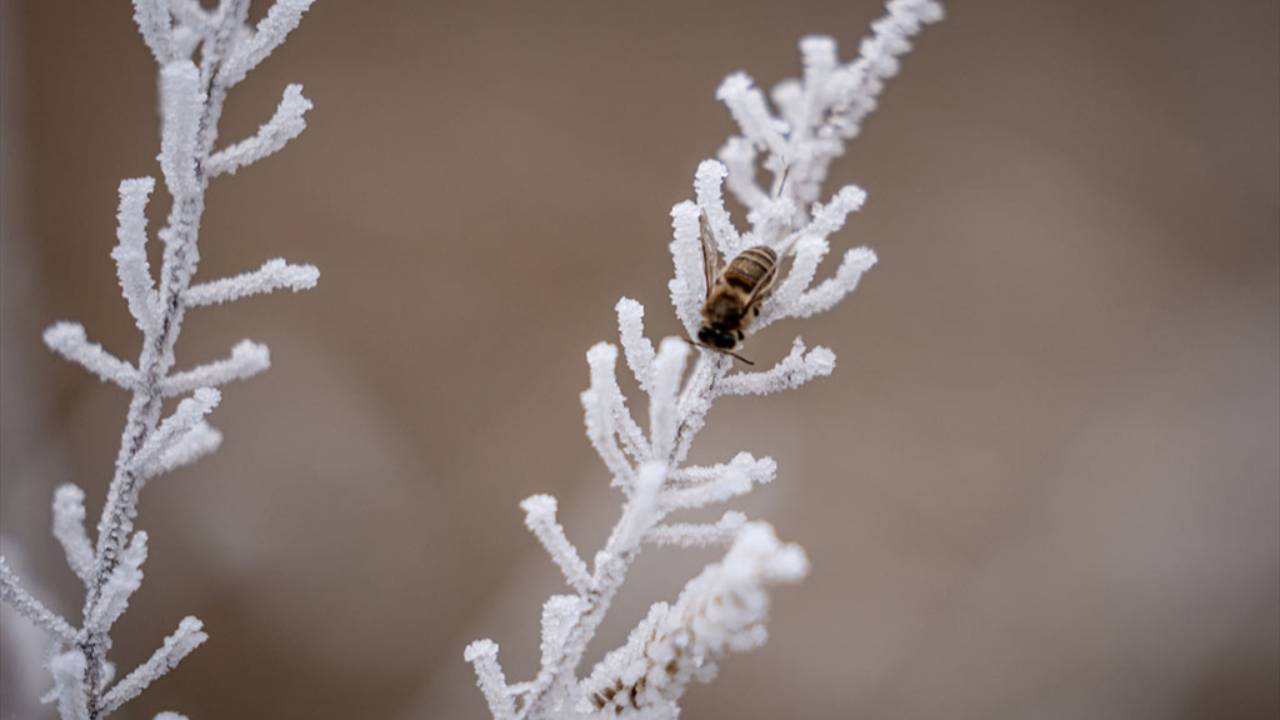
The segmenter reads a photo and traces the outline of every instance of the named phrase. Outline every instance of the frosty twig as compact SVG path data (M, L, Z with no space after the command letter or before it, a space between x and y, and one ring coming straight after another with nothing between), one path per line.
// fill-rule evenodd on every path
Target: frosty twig
M675 718L683 691L691 680L709 680L724 653L754 648L764 642L768 584L799 581L808 570L802 549L780 542L769 525L730 511L715 523L663 523L670 513L724 502L776 477L775 461L745 453L709 468L684 465L690 449L715 399L727 395L761 395L792 389L834 372L835 354L821 345L810 349L797 337L790 353L769 370L736 372L728 356L701 348L686 376L690 345L678 338L665 338L656 349L644 334L644 307L625 297L615 307L624 357L649 405L647 434L633 416L616 380L617 347L600 342L587 353L591 384L582 397L588 438L624 496L623 513L589 569L557 523L555 499L541 494L523 502L527 524L562 571L575 594L552 596L543 609L541 669L531 682L507 685L493 641L479 640L466 649L494 718L521 720L604 717ZM728 77L716 92L742 130L722 147L719 158L701 163L694 177L694 199L672 209L674 278L668 283L675 314L688 338L696 336L708 291L699 231L705 218L722 256L732 257L750 247L767 246L791 267L746 333L758 332L779 320L806 317L831 308L852 291L877 258L868 248L849 250L834 275L814 287L817 266L830 249L828 240L865 201L866 194L854 185L841 189L824 204L818 202L828 167L858 130L922 24L941 19L942 7L932 0L891 0L854 62L838 64L834 40L822 36L803 39L804 78L781 83L771 93L780 114L774 116L763 94L743 72ZM576 675L585 650L645 542L674 546L730 545L725 558L689 582L674 605L656 604L623 647L608 654L584 680ZM723 202L725 187L747 207L750 230L739 232ZM757 165L773 174L768 189L757 184Z
M167 222L157 235L165 243L157 288L147 257L147 206L156 183L152 177L124 180L119 187L115 259L121 291L144 341L136 365L119 359L89 340L79 323L59 322L45 331L44 340L53 351L132 393L121 444L94 545L84 527L83 490L71 484L58 488L54 503L54 533L66 552L68 564L86 587L82 628L74 628L22 590L8 568L0 562L0 595L52 635L58 646L50 666L56 684L51 697L64 719L98 720L114 712L207 639L199 620L187 617L149 660L111 688L112 665L106 659L112 644L110 631L140 584L147 551L147 533L134 530L140 491L149 478L190 463L218 448L222 436L204 420L221 399L216 386L247 378L269 367L268 348L248 340L236 345L226 359L174 373L174 349L186 310L283 288L299 290L315 285L318 270L273 259L256 272L194 286L190 285L199 260L198 238L209 178L239 169L279 150L305 128L304 114L312 107L297 85L289 85L276 113L255 136L217 151L218 125L227 91L284 41L312 0L278 0L255 29L245 23L249 0L223 0L211 11L192 0L134 0L134 18L145 42L159 65L162 122L160 164L165 187L173 201ZM164 398L186 395L169 418L160 418ZM199 66L191 60L199 48Z

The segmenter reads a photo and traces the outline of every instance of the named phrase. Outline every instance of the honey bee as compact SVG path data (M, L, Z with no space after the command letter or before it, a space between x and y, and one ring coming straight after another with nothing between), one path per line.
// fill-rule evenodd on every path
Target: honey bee
M703 213L700 217L700 234L706 277L707 295L701 312L702 322L697 335L699 345L715 351L730 355L748 364L754 363L733 352L744 339L746 330L759 313L763 302L771 294L777 276L778 254L768 246L760 245L745 249L721 268L721 261L707 215Z

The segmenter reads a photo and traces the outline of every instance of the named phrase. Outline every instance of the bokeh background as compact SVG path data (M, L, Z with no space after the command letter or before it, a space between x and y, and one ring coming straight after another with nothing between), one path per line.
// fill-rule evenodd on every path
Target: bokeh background
M1276 718L1280 703L1280 6L1267 0L1136 2L956 2L946 23L927 31L833 178L866 186L871 201L841 235L847 244L871 244L883 259L851 299L826 317L770 328L749 350L761 362L781 355L795 331L838 352L838 373L797 393L718 404L693 459L712 462L745 448L780 461L780 480L738 505L809 549L814 572L802 586L777 590L768 647L725 662L721 678L686 695L687 718ZM670 205L689 196L692 171L733 128L712 94L723 74L744 68L766 86L798 72L797 38L814 32L836 35L847 58L880 6L871 0L768 2L322 2L283 47L230 96L223 138L245 136L270 114L285 82L301 81L315 104L306 133L283 153L213 185L202 235L202 278L239 272L279 255L321 266L318 290L194 312L178 346L182 365L217 357L242 336L269 342L276 367L228 393L214 418L227 437L220 454L148 487L140 521L154 539L146 582L119 628L116 660L132 668L189 612L205 620L213 639L122 714L132 719L175 708L195 718L482 718L485 709L461 650L473 637L494 636L513 679L533 675L540 603L560 579L522 527L518 500L537 491L558 494L570 536L588 552L602 542L619 505L582 433L577 393L586 386L585 349L614 335L613 303L624 294L645 302L654 335L677 332L665 296ZM48 532L50 492L62 481L84 485L97 513L115 452L127 397L45 352L38 334L52 320L75 318L112 351L133 358L138 346L110 261L118 179L158 172L154 69L125 2L2 1L0 533L4 552L53 607L77 617L78 589ZM591 652L614 648L654 600L669 597L717 552L645 554ZM45 717L39 640L6 609L1 629L0 718Z

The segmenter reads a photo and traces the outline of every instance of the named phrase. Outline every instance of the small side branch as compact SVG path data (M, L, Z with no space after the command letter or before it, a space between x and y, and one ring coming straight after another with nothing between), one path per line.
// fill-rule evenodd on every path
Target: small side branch
M553 561L560 569L569 585L580 594L585 594L591 590L593 582L586 565L581 559L576 549L568 539L563 528L556 520L557 504L555 497L547 495L534 495L524 500L520 506L526 511L525 524L540 542Z
M9 568L4 558L0 556L0 599L7 603L19 613L63 643L73 643L77 635L76 630L63 618L50 610L37 600L21 587L17 578Z
M759 148L768 149L771 159L781 166L769 168L780 174L787 152L787 146L783 133L786 125L770 113L764 97L747 74L739 72L727 76L717 90L716 98L725 103L734 119L739 125L745 137Z
M183 299L187 307L199 307L230 302L254 295L265 294L282 289L288 289L296 292L315 287L320 273L315 266L291 264L279 258L267 261L260 269L231 277L191 286L183 294Z
M739 512L728 510L717 523L688 523L659 525L652 528L645 534L645 541L658 545L672 545L682 547L706 547L716 545L727 545L732 542L737 532L746 522L746 516Z
M167 187L174 197L188 197L196 195L198 191L196 172L197 137L207 97L200 86L200 72L190 60L178 60L162 66L161 75L161 97L163 114L160 163Z
M163 380L161 384L161 392L166 398L187 393L203 387L216 387L234 381L247 379L270 368L270 353L267 346L248 340L243 340L234 346L228 358L199 366L190 370L173 374Z
M124 678L106 693L102 701L102 715L109 715L138 695L152 683L170 671L195 649L208 639L200 620L189 615L181 621L176 631L166 638L162 646L144 663Z
M156 458L142 469L142 477L148 479L191 464L205 456L214 452L221 446L222 434L202 419L183 435L176 440Z
M619 300L615 307L618 321L620 339L627 363L642 390L647 393L652 391L653 369L656 353L653 345L644 334L644 306L632 299L624 297Z
M757 155L753 142L739 136L735 136L728 139L718 153L718 157L727 169L726 186L740 202L750 210L754 210L768 203L769 197L758 185L755 170Z
M581 394L586 432L593 446L614 477L614 484L627 488L633 480L634 471L618 444L620 425L625 429L628 424L635 425L625 407L621 392L617 385L615 372L617 348L607 343L599 343L588 350L587 357L591 373L591 387ZM623 437L639 435L638 427L632 432L623 432Z
M64 549L69 566L76 575L88 587L92 581L95 561L93 547L87 535L84 522L86 515L83 490L74 484L64 484L56 490L53 503L53 533Z
M299 25L302 16L312 5L313 0L277 0L257 26L244 40L236 44L230 56L222 68L219 80L228 88L238 84L246 74L260 63L285 40L289 33Z
M287 143L295 138L306 128L305 115L313 106L310 100L302 95L302 85L290 84L285 90L281 101L272 117L258 131L254 136L214 153L206 162L205 167L209 177L215 177L226 173L233 174L240 168L251 164L281 150Z
M700 312L707 290L700 239L700 212L698 206L692 202L686 201L675 205L671 211L673 239L669 246L674 266L674 276L668 283L670 297L677 316L690 337L696 335L700 321Z
M877 255L870 248L860 247L847 251L835 276L825 281L815 288L803 294L793 305L787 313L791 317L806 318L825 311L833 307L858 286L861 276L877 263Z
M743 242L732 222L724 203L722 188L727 174L726 166L716 160L703 160L696 169L694 185L698 208L707 217L718 245L719 251L724 258L731 258L743 249Z
M102 346L88 341L83 326L72 322L59 322L45 330L43 337L44 341L51 350L68 360L78 364L104 381L113 383L127 390L134 390L138 383L138 372L131 364L112 355L104 350Z
M835 366L835 355L829 349L819 346L806 353L806 348L801 339L797 338L789 355L772 368L762 372L736 373L723 379L717 387L717 395L765 395L798 387L816 378L831 375Z
M212 388L199 388L192 396L181 401L173 414L163 420L138 451L133 458L134 468L141 470L149 466L174 446L175 442L186 435L202 421L204 417L217 405L221 398L220 392Z
M144 531L138 531L133 535L129 544L120 555L120 559L102 587L99 601L93 607L89 615L84 621L87 632L106 634L127 608L131 596L140 587L143 576L142 567L148 555L147 541L148 537Z
M477 677L477 683L485 697L494 720L513 720L515 716L514 702L506 682L505 676L497 659L499 646L491 640L476 640L468 645L464 653L464 659L473 664Z
M541 668L549 668L561 652L571 630L578 621L586 604L580 595L553 595L544 603L541 621Z
M677 398L689 351L688 344L677 338L667 338L662 341L654 365L653 389L650 398L650 442L653 457L665 459L672 457L680 416Z
M689 467L673 473L661 495L661 503L666 510L694 509L725 501L748 492L756 485L768 484L776 475L776 462L771 458L765 457L758 460L749 453L741 452L728 463L705 468Z
M173 28L167 0L133 0L134 19L146 44L159 64L163 65L174 60L177 56L173 41Z
M145 335L153 334L158 327L158 300L146 253L147 233L146 207L155 184L154 179L148 177L121 181L118 192L117 235L118 243L111 254L117 265L117 274L122 291L137 326Z

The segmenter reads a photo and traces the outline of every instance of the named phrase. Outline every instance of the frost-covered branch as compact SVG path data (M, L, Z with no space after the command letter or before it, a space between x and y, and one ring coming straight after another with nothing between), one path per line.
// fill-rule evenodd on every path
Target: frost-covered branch
M86 531L84 522L86 515L83 490L74 484L65 484L56 489L53 504L53 534L63 547L69 567L87 586L92 582L94 566L93 548Z
M252 31L241 33L241 40L235 44L230 55L221 68L219 80L227 87L235 86L255 67L274 51L300 23L302 15L313 5L313 0L276 0L266 15Z
M769 525L728 510L716 523L666 522L669 515L723 503L775 479L777 464L743 451L726 463L704 467L685 464L693 443L718 397L761 395L792 389L834 372L835 354L822 346L809 349L796 337L790 353L768 369L735 373L731 356L700 345L689 370L690 342L668 337L656 346L645 336L645 308L625 297L615 305L622 354L648 404L647 428L631 412L617 380L618 347L602 342L588 350L589 388L581 395L587 436L623 497L621 516L589 569L566 537L552 497L537 494L523 502L527 524L564 575L573 594L552 596L543 608L541 663L533 680L508 686L491 640L476 641L466 651L494 717L521 720L626 717L670 720L679 714L678 701L691 680L708 680L725 654L755 648L764 642L768 584L800 581L809 567L800 547L780 543ZM730 75L716 91L741 129L722 148L719 160L702 161L694 175L694 198L671 209L674 274L668 285L677 320L687 338L697 338L711 306L703 239L726 261L752 248L758 257L776 256L780 275L755 314L744 306L739 329L747 339L780 320L807 317L831 308L853 290L876 256L864 247L849 251L834 276L813 285L834 236L867 199L861 188L846 186L824 203L818 201L828 167L866 113L921 23L940 18L940 5L927 0L889 0L887 17L876 22L858 60L841 66L832 39L813 37L801 41L804 77L779 84L768 99L743 72ZM623 647L608 654L585 680L577 676L582 656L645 544L679 547L732 546L725 558L689 582L675 604L657 603ZM725 203L725 187L748 208L746 229L736 225ZM773 175L767 189L757 181L757 164Z
M0 556L0 599L7 603L19 613L60 641L69 643L75 640L77 632L66 620L46 607L21 587L17 578L9 568L4 558Z
M302 95L302 85L294 84L288 86L275 113L267 123L263 124L254 136L218 152L209 158L207 169L210 178L226 173L235 173L240 167L244 167L280 150L290 141L299 135L306 127L304 116L313 106L310 100Z
M716 389L717 395L765 395L797 388L814 379L831 375L835 366L835 355L825 347L817 347L806 353L805 345L800 338L796 338L790 353L769 370L761 372L740 372L726 376Z
M147 219L145 213L149 198L154 189L154 179L148 177L121 181L119 188L119 200L117 237L118 244L111 254L117 265L118 278L130 311L142 332L156 332L159 312L157 297L146 251L147 236L146 231Z
M80 365L92 374L104 381L113 383L125 389L133 390L139 381L138 371L130 364L106 352L101 345L88 341L83 326L77 323L67 322L59 322L46 329L43 337L46 344L51 350L67 359Z
M201 622L196 618L189 616L182 620L175 632L166 638L163 643L146 662L137 668L109 690L103 699L103 713L111 713L130 700L136 697L148 686L171 670L208 638Z
M556 520L557 504L555 498L547 495L536 495L528 498L520 504L526 512L526 525L536 537L564 575L567 582L580 593L590 592L592 581L585 563L581 560L575 547L568 541L563 528Z
M629 637L627 643L604 658L583 683L579 712L597 711L606 716L644 713L672 718L679 712L677 702L692 679L708 683L717 673L718 661L729 652L744 652L765 644L768 597L764 589L768 584L797 582L807 574L808 562L800 546L780 544L768 523L752 523L738 529L733 545L721 563L710 566L688 583L673 607L659 602Z
M269 293L281 289L288 289L296 292L314 287L319 277L319 271L315 266L290 264L278 258L267 262L258 270L223 279L191 286L184 293L183 298L188 307L197 307L230 302L254 295Z
M270 353L267 346L248 340L243 340L234 346L229 357L171 375L161 383L161 393L166 396L174 396L189 393L203 387L215 387L234 381L247 379L270 368Z
M485 697L491 713L496 720L512 720L515 716L515 705L497 657L499 649L497 644L489 640L478 640L468 645L464 653L464 659L473 664L477 675L477 683Z
M169 472L192 463L217 450L221 444L223 434L203 420L199 420L183 434L172 441L167 447L151 458L149 462L141 467L141 475L145 479Z
M147 557L148 552L147 543L148 536L143 530L134 533L129 544L121 553L120 559L102 587L99 601L85 620L85 629L91 632L106 633L123 614L133 593L140 587L143 575L141 568Z
M221 400L221 393L211 388L199 388L192 396L181 401L173 413L162 421L133 456L132 462L139 468L146 467L172 448L180 439L186 436L203 422L205 416L211 412Z
M173 30L168 0L134 0L134 19L147 46L151 51L157 63L163 65L172 61L177 57L173 39Z
M720 520L714 523L680 523L656 525L645 534L645 540L656 545L672 545L684 547L700 547L727 544L733 541L741 527L746 523L746 516L736 511L726 511Z
M174 350L187 310L286 288L299 291L316 285L317 269L273 259L254 272L192 286L199 259L199 234L209 180L277 152L305 128L304 115L311 107L298 85L288 85L274 114L255 136L214 153L226 91L282 43L311 3L303 0L278 0L255 29L245 24L249 0L223 0L209 10L196 0L133 0L133 15L145 44L158 63L161 118L159 165L165 188L172 199L168 218L156 235L163 243L162 261L155 275L148 258L147 208L157 182L149 176L120 182L115 246L112 253L121 290L143 341L136 364L119 359L88 339L81 325L62 321L45 330L44 339L51 350L132 393L115 467L93 541L85 528L84 492L74 485L63 485L55 494L53 530L71 569L84 582L83 627L77 630L22 590L6 567L0 565L1 597L55 636L59 644L50 665L55 681L55 695L62 718L104 719L174 665L206 638L199 621L189 617L146 664L108 691L113 666L107 659L111 630L141 582L147 535L134 529L140 493L148 479L190 463L219 448L221 436L205 419L221 399L215 387L254 375L269 367L269 350L263 345L243 340L227 358L174 373ZM183 396L173 414L161 419L165 398Z

